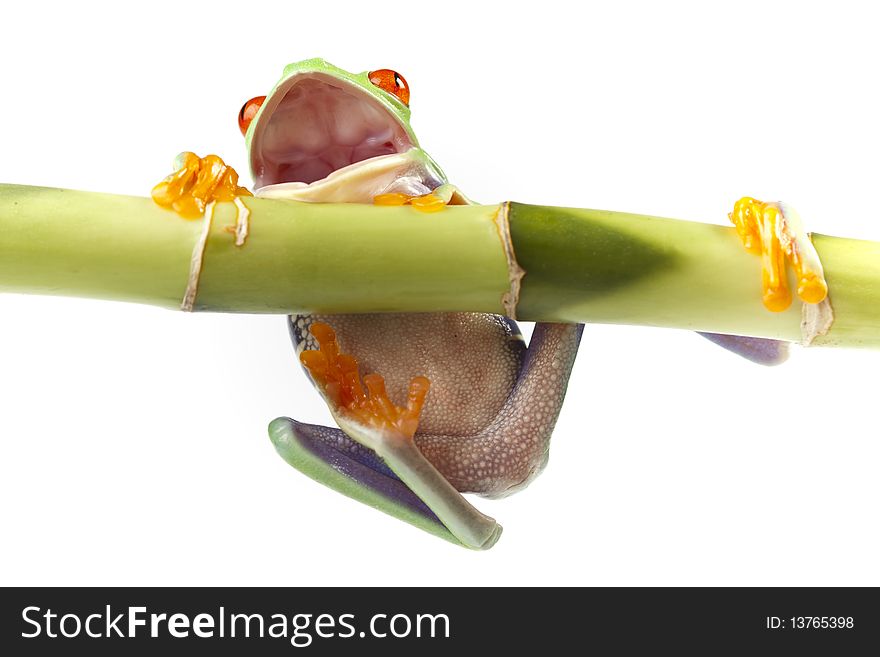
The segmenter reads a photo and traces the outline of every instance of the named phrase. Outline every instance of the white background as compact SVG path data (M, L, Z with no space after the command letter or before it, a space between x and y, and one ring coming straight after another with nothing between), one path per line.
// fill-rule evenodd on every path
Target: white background
M750 364L685 331L588 325L545 473L525 492L502 501L475 501L506 527L499 545L484 554L456 548L315 484L285 464L272 450L265 425L280 414L323 423L329 417L295 362L282 318L274 316L186 315L149 307L76 299L1 295L0 300L0 584L363 584L880 585L878 352L799 349L786 366L768 370ZM13 3L3 14L0 181L146 195L180 149L218 153L246 174L246 160L235 117L243 101L268 91L287 62L319 55L347 69L395 68L410 81L415 131L454 182L475 198L614 209L720 223L742 194L791 202L814 231L880 240L880 150L877 17L867 3L635 3L319 2L151 3Z

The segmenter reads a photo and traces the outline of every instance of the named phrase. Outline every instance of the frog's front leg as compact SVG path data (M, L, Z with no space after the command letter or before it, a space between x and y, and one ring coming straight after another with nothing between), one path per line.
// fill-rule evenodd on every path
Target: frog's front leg
M234 201L240 196L252 196L250 191L238 185L239 174L218 156L210 155L202 158L191 152L182 152L175 158L174 165L175 171L154 187L151 194L154 201L162 206L173 210L183 217L192 219L202 216L209 204L216 201Z
M788 280L787 265L791 264L797 283L797 295L804 303L802 312L806 326L813 322L809 319L827 318L831 312L828 296L828 287L819 257L796 211L787 204L780 202L762 202L750 197L742 197L735 205L729 217L746 249L761 256L762 274L763 302L768 311L779 312L788 308L793 300ZM706 338L755 362L772 365L785 361L788 355L788 343L760 338L701 333Z

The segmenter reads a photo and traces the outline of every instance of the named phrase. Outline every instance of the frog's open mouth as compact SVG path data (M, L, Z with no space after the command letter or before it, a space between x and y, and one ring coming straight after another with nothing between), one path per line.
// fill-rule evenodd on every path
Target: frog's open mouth
M311 183L322 180L335 171L356 163L377 157L402 153L410 149L413 144L404 127L379 99L353 84L316 72L296 75L271 95L264 103L253 134L251 152L251 165L256 189L280 183Z

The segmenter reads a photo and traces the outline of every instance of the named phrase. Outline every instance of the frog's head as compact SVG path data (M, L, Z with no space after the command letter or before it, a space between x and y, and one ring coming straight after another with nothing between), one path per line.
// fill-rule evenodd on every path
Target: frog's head
M267 96L252 99L243 106L239 116L239 124L245 136L255 189L288 182L300 186L321 182L336 171L380 158L392 157L418 149L418 142L410 126L409 89L402 76L388 69L352 74L321 59L310 59L286 66L281 79Z

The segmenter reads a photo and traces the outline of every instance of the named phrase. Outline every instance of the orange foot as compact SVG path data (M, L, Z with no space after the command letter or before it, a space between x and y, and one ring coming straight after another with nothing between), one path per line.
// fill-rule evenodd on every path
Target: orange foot
M358 370L357 360L353 356L340 353L335 333L329 325L317 321L309 327L319 344L319 350L307 350L302 352L300 359L316 383L336 409L350 416L362 424L385 432L390 431L411 439L417 430L420 414L431 383L425 376L413 377L409 387L407 405L403 407L396 406L388 397L383 377L378 374L369 374L363 377L364 390Z
M250 191L238 185L239 174L218 156L212 154L202 158L191 152L184 152L179 155L174 165L179 168L152 189L152 198L157 204L172 209L184 218L197 218L202 216L208 203L215 201L231 201L240 196L252 196Z
M744 197L735 203L733 212L728 215L747 250L762 255L763 303L768 310L779 312L788 308L793 300L787 281L786 260L792 265L798 281L797 294L805 303L818 304L826 298L828 289L818 255L807 233L803 230L798 214L789 206L780 202L762 202L750 197Z
M400 193L388 193L378 195L373 198L374 205L389 206L400 206L409 204L419 211L426 212L435 212L444 209L448 202L434 193L430 193L420 196L412 196Z

